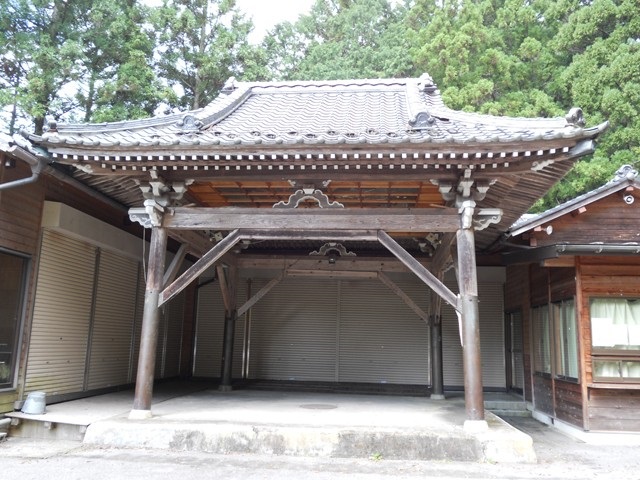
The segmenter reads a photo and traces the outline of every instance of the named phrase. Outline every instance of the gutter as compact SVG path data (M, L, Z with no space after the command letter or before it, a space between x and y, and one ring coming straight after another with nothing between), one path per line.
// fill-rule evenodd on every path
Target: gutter
M525 263L533 263L562 256L583 255L603 256L612 255L626 256L629 255L640 255L640 244L631 241L631 243L615 244L598 243L586 244L558 244L533 248L512 252L502 254L502 265L511 265Z
M6 153L9 154L18 159L23 161L29 165L32 173L30 177L20 179L0 184L0 191L33 183L38 180L40 175L49 162L49 159L45 157L39 157L31 153L18 145L14 145L10 147L1 149Z

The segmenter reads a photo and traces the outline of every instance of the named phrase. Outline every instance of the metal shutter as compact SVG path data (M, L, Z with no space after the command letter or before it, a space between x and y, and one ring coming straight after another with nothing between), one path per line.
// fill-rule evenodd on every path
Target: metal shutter
M164 309L164 330L161 332L163 341L162 349L163 353L162 358L162 367L161 378L169 378L178 376L180 372L180 365L182 342L183 322L185 302L185 295L182 293L170 301Z
M220 376L224 322L224 307L220 290L216 281L198 288L197 309L193 374L196 377L218 378Z
M338 286L335 281L329 280L302 278L287 278L273 288L265 298L253 307L252 316L251 345L249 378L263 379L319 381L334 381L336 362L336 338L338 298ZM255 292L265 284L255 281Z
M399 384L420 384L425 385L429 383L429 336L428 327L399 297L380 282L371 280L350 280L341 282L339 326L339 381L344 382L392 383ZM429 288L417 281L393 279L395 283L420 306L426 310L428 306Z
M45 230L43 234L34 307L33 319L25 384L25 392L41 390L53 395L83 391L88 336L94 284L94 273L97 249L89 244L63 235L57 232Z
M139 355L143 313L144 309L145 291L145 277L142 264L139 264L136 292L136 300L134 318L133 333L131 339L129 383L135 382L137 373Z
M503 285L498 283L479 282L478 289L483 383L483 387L506 388L504 357ZM442 311L443 327L443 342L444 382L446 386L462 387L464 383L462 353L457 316L452 307L443 303ZM456 294L458 290L455 280L447 279L446 283Z
M91 335L88 369L88 382L85 389L93 389L124 384L128 383L129 373L131 339L135 318L137 280L138 272L138 262L134 260L115 253L102 250L100 254L96 293L94 318L91 327Z
M219 378L221 374L225 311L219 284L215 281L199 288L197 297L198 301L197 305L196 330L193 375L196 377ZM245 322L243 317L236 319L232 372L233 378L242 378L243 344L244 328ZM247 295L246 280L240 279L237 288L237 302L238 306L242 305Z

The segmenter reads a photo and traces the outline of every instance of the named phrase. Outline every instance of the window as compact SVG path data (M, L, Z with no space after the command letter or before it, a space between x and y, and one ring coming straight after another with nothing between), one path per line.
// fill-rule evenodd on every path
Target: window
M0 251L0 303L0 389L13 387L16 363L18 358L17 351L22 314L24 283L27 263L28 259L4 251Z
M549 309L547 305L533 308L531 314L531 319L533 327L534 352L534 369L536 373L547 375L551 375L551 353L550 332Z
M575 305L575 301L572 299L554 303L552 306L555 328L556 350L556 376L559 378L577 380L579 376L578 371L578 342L576 318Z
M592 335L592 353L593 375L594 381L622 382L640 382L640 299L632 298L592 298L590 302L591 331Z

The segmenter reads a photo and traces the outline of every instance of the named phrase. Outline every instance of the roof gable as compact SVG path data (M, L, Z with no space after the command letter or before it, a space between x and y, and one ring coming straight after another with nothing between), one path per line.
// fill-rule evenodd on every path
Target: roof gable
M517 236L535 229L561 218L579 211L589 205L623 191L630 187L640 190L640 180L638 177L638 171L629 165L625 165L618 170L614 178L602 186L548 210L537 215L526 215L522 217L516 222L512 226L507 233L510 236ZM620 201L630 205L634 203L635 199L634 195L629 194L620 198Z

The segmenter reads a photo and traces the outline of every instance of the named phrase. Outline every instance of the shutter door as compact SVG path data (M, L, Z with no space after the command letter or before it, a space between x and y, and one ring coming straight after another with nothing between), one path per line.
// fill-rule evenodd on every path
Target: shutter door
M495 283L479 283L479 310L483 383L483 387L505 388L506 383L505 379L503 323L503 285ZM443 302L442 312L443 320L443 344L444 382L446 386L453 386L460 387L464 385L463 363L457 315L452 307ZM456 281L447 281L446 283L456 294L458 291Z
M92 304L96 248L88 244L46 229L43 233L38 276L25 384L25 392L41 390L53 395L78 392L83 390L88 335Z
M217 281L199 288L198 293L194 363L193 372L194 377L219 378L221 375L225 311L220 287ZM243 347L243 340L245 320L244 316L236 319L232 372L233 378L242 378ZM247 294L246 281L240 278L237 289L237 303L238 307L243 304Z
M100 252L100 257L93 324L91 330L91 335L87 389L92 389L127 384L129 375L131 340L135 319L138 267L138 261L104 250Z
M483 387L506 388L506 378L504 332L503 285L494 283L479 284L479 299L480 327Z
M198 288L198 297L194 365L193 375L197 377L220 378L223 337L225 311L219 286L216 281Z
M163 360L162 378L169 378L178 376L180 372L180 359L181 355L183 324L185 301L185 295L182 293L169 302L165 310L165 340Z
M143 311L144 311L145 289L145 278L143 270L143 266L139 264L135 310L134 318L133 333L131 340L131 360L129 378L129 383L135 382L137 373L140 345Z
M393 383L398 384L420 384L425 385L429 383L429 337L428 326L393 292L379 281L348 280L341 282L341 298L339 324L339 382ZM425 285L407 280L403 281L394 279L394 282L422 308L427 311L429 290Z
M303 278L287 278L273 288L265 298L253 307L252 316L251 344L249 377L259 379L317 381L335 381L338 292L337 282L330 280ZM267 282L254 281L255 292Z

